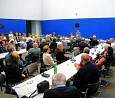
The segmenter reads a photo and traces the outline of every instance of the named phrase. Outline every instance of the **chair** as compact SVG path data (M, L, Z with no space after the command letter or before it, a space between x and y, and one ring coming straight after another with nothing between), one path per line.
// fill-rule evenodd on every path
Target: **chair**
M1 91L3 92L0 92L0 98L19 98L19 97L15 90L13 89L11 89L13 88L7 85L1 85L2 88L5 88Z
M80 48L78 47L74 47L74 56L76 56L80 54Z
M103 73L102 73L104 77L110 77L111 75L110 69L111 63L109 64L103 65L106 67L103 69Z
M106 87L108 85L108 81L107 81L102 78L101 77L103 75L104 71L104 69L102 65L101 67L99 67L100 74L100 79L99 86Z
M2 92L2 87L1 84L2 86L5 82L5 76L2 74L0 74L0 87Z
M3 65L6 66L6 62L4 58L3 61Z
M101 92L99 90L98 92L99 82L97 82L92 84L87 84L87 88L85 92L82 92L82 93L84 96L84 98L94 97L99 98L101 94Z
M32 73L36 71L38 71L39 74L40 72L40 68L41 66L37 64L39 63L35 62L33 63L32 63L26 66L27 73L29 76L33 76Z
M48 66L44 64L43 59L41 59L41 72L47 71L48 70L52 68L51 66Z

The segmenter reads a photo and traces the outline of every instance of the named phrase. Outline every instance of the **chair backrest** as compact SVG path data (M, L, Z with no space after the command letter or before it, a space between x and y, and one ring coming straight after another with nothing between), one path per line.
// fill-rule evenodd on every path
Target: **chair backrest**
M0 98L19 98L19 97L15 90L11 87L7 85L1 85L2 88L4 88L0 94Z
M97 83L89 84L87 86L88 89L87 94L91 94L95 93L98 89L99 85L99 82L95 82Z
M74 56L76 56L80 54L80 48L78 47L74 47Z
M6 66L6 62L4 58L3 63L3 65Z
M5 76L2 74L0 74L0 85L4 84L5 82Z
M37 70L38 70L38 64L39 63L36 62L32 63L26 66L28 71L28 74L31 74Z

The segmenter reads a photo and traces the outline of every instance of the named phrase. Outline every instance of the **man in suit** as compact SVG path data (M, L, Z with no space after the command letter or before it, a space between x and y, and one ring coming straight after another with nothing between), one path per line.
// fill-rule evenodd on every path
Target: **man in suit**
M44 97L42 98L80 98L77 90L74 86L68 87L66 87L65 83L66 85L66 79L65 75L61 73L56 73L58 74L54 74L52 77L52 81L53 89L49 89L44 92Z
M87 53L83 53L81 57L82 64L85 65L79 69L78 70L78 71L74 77L73 80L73 85L77 87L75 88L78 88L80 90L85 91L87 87L87 84L90 84L95 83L99 81L99 76L100 78L98 67L94 64L89 61L89 55ZM80 67L78 66L77 66L78 68Z
M69 59L69 57L64 56L65 51L64 53L63 49L64 49L62 44L58 44L56 51L56 56L57 64L59 64Z

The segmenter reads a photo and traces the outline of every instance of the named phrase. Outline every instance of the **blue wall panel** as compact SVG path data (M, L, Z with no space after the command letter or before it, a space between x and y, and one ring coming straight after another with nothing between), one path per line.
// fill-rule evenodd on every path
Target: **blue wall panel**
M57 36L59 34L63 36L69 36L71 31L72 33L73 31L74 36L76 34L76 32L75 34L76 30L80 30L81 34L81 36L88 38L93 35L95 35L98 37L96 38L103 39L109 39L110 37L114 37L115 39L115 18L88 18L84 19L70 19L54 20L50 20L42 21L42 32L44 35L49 34L53 32L56 32ZM75 27L75 23L79 23L80 27Z
M26 20L19 20L5 19L0 19L0 24L3 24L4 26L4 27L2 30L0 27L0 34L2 34L3 33L4 34L8 34L11 30L13 33L18 32L22 32L26 33Z

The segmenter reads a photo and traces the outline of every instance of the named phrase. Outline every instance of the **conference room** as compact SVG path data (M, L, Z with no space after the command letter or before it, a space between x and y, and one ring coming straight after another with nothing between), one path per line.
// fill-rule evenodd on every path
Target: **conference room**
M87 98L91 97L108 98L114 98L115 94L114 95L115 84L114 77L115 69L114 64L115 42L114 38L115 34L115 28L114 30L115 22L114 3L115 1L111 0L107 1L108 0L86 0L84 1L72 0L14 0L1 0L0 3L0 65L0 96L3 96L2 98L8 98L4 96L11 95L11 91L4 93L3 85L7 86L11 89L15 90L16 95L20 98L22 97L33 98L50 98L47 96L51 93L55 94L55 90L61 86L65 86L66 88L71 90L74 89L77 91L78 95L73 96L73 98ZM83 65L87 64L84 59L84 55L89 58L88 60L91 64L95 65L99 72L99 76L95 75L93 77L97 76L99 80L92 83L86 83L89 84L98 84L96 91L90 95L87 95L90 91L83 93L75 83L75 79L80 80L77 76L84 69ZM59 87L54 85L54 80L58 75L62 75L60 77L66 78L64 84L60 84ZM43 81L47 82L47 88L41 87L45 89L40 93L38 89L37 89L39 84L45 82ZM87 78L86 80L82 80L84 83L91 80ZM16 67L15 69L10 69L9 66ZM14 80L10 79L12 76L16 76ZM60 89L58 94L63 95ZM75 94L71 92L70 91L70 96ZM69 93L66 91L65 95ZM50 93L46 94L49 90ZM65 98L61 96L60 96L60 98ZM82 78L85 76L81 76ZM2 80L4 77L4 81ZM58 97L58 95L54 98ZM17 73L19 76L18 78Z

